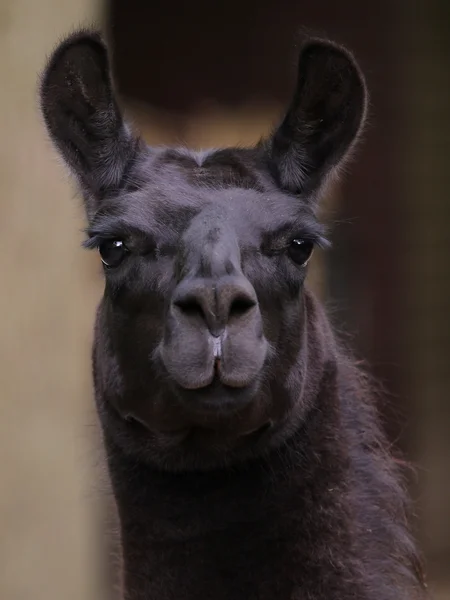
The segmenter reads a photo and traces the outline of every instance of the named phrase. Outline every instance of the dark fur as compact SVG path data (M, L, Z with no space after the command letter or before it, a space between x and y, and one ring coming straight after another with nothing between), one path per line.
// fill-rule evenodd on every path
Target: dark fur
M287 249L295 237L325 245L324 232L314 214L321 186L349 155L364 122L368 98L363 77L349 51L323 40L308 40L300 51L297 89L287 114L273 134L254 148L213 150L197 154L183 149L149 149L124 123L113 93L106 48L97 32L79 32L58 46L43 74L41 89L42 110L50 135L80 185L89 221L87 246L104 248L105 240L124 240L129 251L120 267L105 270L106 289L97 314L93 358L96 399L121 526L124 564L124 597L130 600L411 600L425 597L418 554L407 525L408 501L375 414L370 386L335 340L324 312L303 285L307 269L290 260ZM213 346L220 339L221 362L214 361Z

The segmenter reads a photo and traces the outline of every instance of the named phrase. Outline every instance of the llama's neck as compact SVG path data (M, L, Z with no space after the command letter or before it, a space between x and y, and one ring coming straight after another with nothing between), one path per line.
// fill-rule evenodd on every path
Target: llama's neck
M280 599L291 598L296 585L292 573L298 572L300 577L304 562L310 560L299 540L313 537L321 540L319 552L342 552L342 538L348 535L345 526L346 516L342 510L336 510L336 498L342 497L342 487L345 483L345 450L333 427L332 408L327 397L328 412L318 405L305 427L279 449L266 457L232 469L200 473L168 474L127 459L117 448L108 448L111 475L121 523L125 590L126 600L219 598L272 600L277 594Z

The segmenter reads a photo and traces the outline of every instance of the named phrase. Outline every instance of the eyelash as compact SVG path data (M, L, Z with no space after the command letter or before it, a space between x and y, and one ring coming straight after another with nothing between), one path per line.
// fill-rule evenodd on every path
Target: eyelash
M115 239L113 238L102 238L98 236L92 236L85 240L82 244L83 248L90 250L95 250L99 248L102 243L108 241L108 239Z

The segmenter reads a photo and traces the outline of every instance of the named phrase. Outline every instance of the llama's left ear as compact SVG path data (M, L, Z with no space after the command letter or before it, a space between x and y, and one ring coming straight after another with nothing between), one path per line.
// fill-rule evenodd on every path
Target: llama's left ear
M82 31L69 37L58 46L52 55L42 77L40 92L41 109L50 136L80 185L84 194L88 216L92 216L104 196L115 191L120 187L125 174L137 151L138 140L132 135L118 108L112 85L107 49L98 32L88 32Z
M269 164L279 185L283 188L297 194L304 194L305 198L314 198L329 174L342 163L355 141L364 123L367 105L367 93L364 78L352 55L345 49L330 42L313 38L305 43L300 52L296 90L290 106L281 124L276 130L268 143Z

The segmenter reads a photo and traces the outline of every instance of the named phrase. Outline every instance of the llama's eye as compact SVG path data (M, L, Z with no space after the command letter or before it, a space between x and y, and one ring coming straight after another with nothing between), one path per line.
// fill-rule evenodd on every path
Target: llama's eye
M305 266L309 260L312 254L314 247L314 243L310 241L298 238L295 238L290 244L288 248L288 252L289 256L293 262L300 266Z
M128 251L124 243L120 240L105 240L99 247L99 252L103 263L106 267L113 268L119 266L125 257Z

